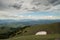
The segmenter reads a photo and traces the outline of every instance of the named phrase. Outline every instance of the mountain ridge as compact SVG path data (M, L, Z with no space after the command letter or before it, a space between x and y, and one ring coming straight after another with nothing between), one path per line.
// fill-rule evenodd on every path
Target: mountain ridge
M60 22L60 20L35 20L25 19L23 20L0 20L0 24L12 24L10 23L14 24L12 23L20 24L29 25L40 24L47 24L51 23Z

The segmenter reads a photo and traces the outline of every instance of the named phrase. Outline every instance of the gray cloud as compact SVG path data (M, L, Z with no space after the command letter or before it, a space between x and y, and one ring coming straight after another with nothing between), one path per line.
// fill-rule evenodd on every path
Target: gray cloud
M26 11L24 10L29 11L40 11L43 10L41 11L46 10L44 11L51 9L51 7L53 7L57 5L60 5L60 0L30 0L32 1L24 0L0 0L0 10L4 10L15 11L13 12L18 11ZM28 4L28 2L29 2L29 3ZM29 7L29 5L30 5L30 6Z
M32 3L33 4L35 4L37 6L42 4L43 5L47 5L45 6L49 5L49 4L47 0L33 0Z
M20 19L25 18L27 18L27 16L26 17L24 16L25 17L21 16L16 15L18 14L24 13L28 12L26 13L30 12L43 11L43 12L46 11L59 11L60 13L60 0L0 0L0 18L19 18L17 19L22 18ZM31 18L33 17L31 17L29 16L28 15L28 19L29 17ZM38 17L34 17L33 16L34 19ZM50 15L50 17L51 17L51 16ZM55 18L55 17L54 16L54 18ZM58 18L58 17L57 16L57 18ZM60 17L59 16L59 18L60 18Z
M20 1L17 3L12 4L9 6L17 9L21 9L21 7L24 2L25 1Z
M47 1L51 3L51 4L56 2L58 0L49 0Z
M22 5L15 4L10 7L12 7L18 9L20 9Z
M59 5L60 4L60 0L48 0L48 2L49 2L53 5Z
M0 0L0 10L2 10L9 9L9 5L10 5L8 1L6 0Z

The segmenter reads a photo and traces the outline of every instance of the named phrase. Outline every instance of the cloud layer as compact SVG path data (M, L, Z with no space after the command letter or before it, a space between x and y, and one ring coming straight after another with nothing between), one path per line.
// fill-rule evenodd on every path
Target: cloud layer
M16 10L23 11L52 11L60 9L58 7L54 7L59 5L60 5L60 0L0 0L0 10L7 10L12 11L10 10L14 11L18 11ZM56 8L58 9L55 9ZM59 6L59 7L60 7L60 6Z
M8 12L0 11L0 13L1 15L0 15L0 19L15 19L15 20L21 20L21 19L32 19L32 20L39 20L39 19L48 19L49 21L50 19L60 19L60 14L56 14L56 15L54 15L55 13L50 13L48 12L50 14L46 14L45 12L43 12L39 14L38 12L37 15L35 13L29 13L29 14L28 13L27 14L25 13L25 14L12 14ZM43 13L43 14L42 13ZM44 13L45 13L45 14ZM43 15L44 14L44 15ZM58 15L58 16L57 16Z
M0 19L3 19L6 18L6 19L60 19L60 17L59 17L60 15L58 16L58 15L52 16L51 15L49 16L47 15L48 16L44 15L45 13L43 13L42 17L41 15L40 16L37 15L37 16L35 16L33 15L33 16L31 16L32 15L31 13L33 12L57 12L57 13L55 13L56 14L60 13L60 0L0 0ZM31 15L24 16L24 14L31 14ZM37 14L37 13L34 13ZM22 15L21 14L22 14ZM44 16L43 16L44 15Z

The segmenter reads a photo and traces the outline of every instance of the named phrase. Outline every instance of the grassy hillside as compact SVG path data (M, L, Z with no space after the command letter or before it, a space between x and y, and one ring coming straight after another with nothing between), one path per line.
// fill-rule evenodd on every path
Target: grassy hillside
M52 35L51 38L52 36L55 36L54 34L60 34L60 23L52 23L52 24L42 24L41 26L40 24L34 25L33 26L26 26L21 28L21 27L17 27L18 28L2 27L0 28L0 39L2 37L3 38L7 37L8 39L9 37L11 38L14 37L15 38L15 37L20 37L21 38L23 36L23 38L25 38L25 35L27 39L28 37L35 37L30 35L35 35L38 31L46 31L48 34L47 34L47 37L48 35ZM44 40L43 38L42 40ZM38 36L39 39L39 36ZM27 37L27 36L29 36ZM52 34L53 34L53 35ZM57 35L56 35L57 36ZM36 37L36 36L35 36ZM22 39L23 40L23 39Z
M30 27L25 28L22 33L18 35L18 33L15 37L8 39L11 40L60 40L60 23L55 23L51 24L47 24L41 25L37 24L39 25L34 25ZM37 33L39 31L47 31L48 33L49 34L42 36L44 35L35 35L36 31Z
M26 36L22 36L10 38L9 40L60 40L60 34L51 34L53 35L49 34L51 35L41 36L32 35Z
M41 25L37 24L39 25L34 25L30 27L25 28L21 34L18 35L24 35L22 36L27 35L35 35L36 32L41 31L47 31L48 34L60 34L60 23L54 23L52 24L47 24Z

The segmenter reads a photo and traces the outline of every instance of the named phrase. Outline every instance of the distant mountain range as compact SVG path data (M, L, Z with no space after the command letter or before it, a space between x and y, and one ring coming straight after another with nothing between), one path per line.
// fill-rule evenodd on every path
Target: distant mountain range
M60 22L60 20L33 20L29 19L25 19L23 20L0 20L0 24L12 24L10 23L14 24L18 24L29 25L40 24L47 24L51 23Z

